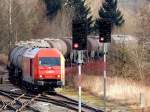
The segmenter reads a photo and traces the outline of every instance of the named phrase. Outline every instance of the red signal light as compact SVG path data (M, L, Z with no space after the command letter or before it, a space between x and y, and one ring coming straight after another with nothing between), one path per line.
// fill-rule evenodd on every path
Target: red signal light
M104 37L100 37L99 41L102 42L104 42Z
M73 47L76 48L80 47L79 46L76 42Z

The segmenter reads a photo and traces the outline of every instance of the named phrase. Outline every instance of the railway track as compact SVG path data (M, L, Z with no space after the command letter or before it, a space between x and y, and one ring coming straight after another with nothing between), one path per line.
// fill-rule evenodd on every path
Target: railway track
M14 97L9 94L7 93L9 92L1 91L0 89L0 95L4 96L6 98L10 100L6 102L6 101L1 100L0 103L1 104L0 108L0 112L4 111L5 110L11 110L16 112L20 112L24 110L24 109L27 110L31 110L35 112L41 112L39 111L29 105L34 102L36 98L40 97L40 94L37 95L29 99L27 100L29 101L24 101L23 103L22 99L25 95L26 94L21 94L16 97Z
M47 95L45 95L49 98L52 98L60 101L64 103L73 105L77 107L78 109L78 101L75 100L67 97L61 94L56 93L56 95L55 96ZM84 103L82 103L82 110L86 112L89 112L87 111L92 112L103 112L103 111L90 106Z
M25 94L21 94L13 92L4 91L0 90L0 94L5 93L5 95L10 96L12 99L13 97L13 101L15 98L15 101L18 101L18 99L22 99L29 100L27 104L26 102L25 105L23 102L22 107L21 105L18 109L14 110L18 112L24 109L29 109L29 107L34 111L38 112L40 111L36 111L33 107L32 109L30 105L31 103L32 102L37 101L49 103L62 107L66 108L73 111L78 111L78 101L75 100L67 97L63 95L59 94L56 93L55 95L43 94L37 95ZM94 108L94 107L89 106L86 104L82 103L82 112L103 112L102 110ZM5 103L4 105L6 105Z

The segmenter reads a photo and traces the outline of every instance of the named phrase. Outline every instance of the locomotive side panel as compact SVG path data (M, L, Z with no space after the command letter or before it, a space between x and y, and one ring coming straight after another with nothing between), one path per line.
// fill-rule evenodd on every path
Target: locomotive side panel
M39 65L38 55L36 55L34 59L34 61L33 65L34 63L33 68L33 76L34 80L38 80L39 79L38 75L39 77L38 72L38 68L39 70L38 63Z

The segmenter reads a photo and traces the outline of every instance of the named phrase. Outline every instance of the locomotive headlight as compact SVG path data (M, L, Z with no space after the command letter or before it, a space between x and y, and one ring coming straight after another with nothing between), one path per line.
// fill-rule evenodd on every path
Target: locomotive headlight
M60 75L57 75L58 78L60 78Z
M40 75L40 78L42 78L42 75Z

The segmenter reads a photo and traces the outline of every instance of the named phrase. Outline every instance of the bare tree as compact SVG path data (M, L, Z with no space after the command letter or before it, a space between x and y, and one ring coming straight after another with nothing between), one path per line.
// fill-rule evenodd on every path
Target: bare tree
M11 0L11 23L12 21L11 27L9 24L10 10L10 1L8 0L0 0L0 17L1 15L0 22L0 40L1 38L0 45L0 52L8 52L9 42L10 41L12 41L13 44L15 44L15 41L24 40L26 40L34 37L33 30L34 29L35 29L37 25L41 22L44 15L44 12L42 8L43 8L40 0L36 0L35 4L33 6L33 3L31 2L32 5L28 6L27 7L28 4L25 5L27 6L22 6L27 2L24 0L21 1L21 4L20 1L21 0ZM10 26L11 28L11 33L9 36Z
M140 30L137 31L137 35L140 36L143 41L150 41L150 3L146 4L143 8L142 7L138 14L139 21L138 24L138 29Z
M146 60L147 52L143 46L137 42L133 43L122 41L122 43L116 44L114 43L112 44L109 56L110 71L109 69L110 75L115 76L113 75L125 78L128 78L140 81L139 80L144 82L147 74L149 74L145 71L146 65L147 67Z

